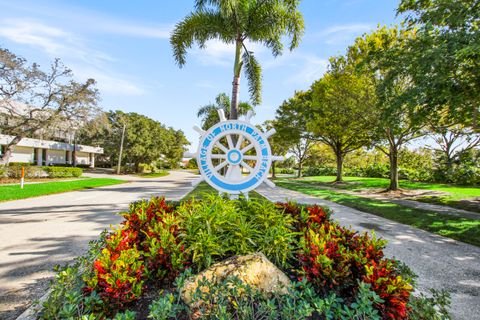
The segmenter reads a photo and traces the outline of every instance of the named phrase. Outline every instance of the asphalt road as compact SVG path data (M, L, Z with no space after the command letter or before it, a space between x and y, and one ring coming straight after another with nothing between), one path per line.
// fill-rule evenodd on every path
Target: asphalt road
M97 238L101 231L120 222L121 218L115 214L128 208L130 202L143 198L148 198L155 195L164 195L167 199L178 200L192 189L189 182L197 176L184 171L173 171L167 177L144 179L128 177L123 177L131 182L124 184L7 202L0 203L0 319L14 319L28 307L32 301L41 297L48 290L48 284L54 273L52 269L55 265L69 262L84 252L89 241Z

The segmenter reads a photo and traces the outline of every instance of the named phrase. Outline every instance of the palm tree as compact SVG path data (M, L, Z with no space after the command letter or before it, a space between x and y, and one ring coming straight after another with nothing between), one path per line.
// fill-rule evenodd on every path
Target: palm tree
M240 77L243 65L248 82L250 97L253 105L261 104L261 67L253 52L247 49L247 39L251 43L260 43L269 48L275 57L283 53L282 37L286 36L290 38L289 49L292 50L297 47L304 30L304 23L302 14L298 10L299 0L195 0L195 10L176 25L170 39L176 62L181 68L186 62L186 51L196 43L201 48L205 48L208 40L217 39L229 44L235 44L235 57L232 90L232 107L229 119L238 119L238 104Z
M207 105L200 107L197 113L197 117L201 118L202 128L206 130L215 124L220 120L217 109L223 109L226 117L230 119L231 111L231 103L230 99L226 93L219 93L215 99L215 103L213 104L211 103ZM246 115L249 111L253 111L253 106L246 102L240 102L238 106L238 116Z

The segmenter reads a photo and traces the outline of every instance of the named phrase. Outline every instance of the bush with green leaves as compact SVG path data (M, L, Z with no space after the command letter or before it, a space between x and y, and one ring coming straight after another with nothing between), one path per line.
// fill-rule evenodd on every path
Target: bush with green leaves
M293 218L285 215L271 202L264 200L249 201L245 200L231 200L213 195L209 195L200 200L194 200L184 203L177 208L181 220L182 230L179 235L184 240L186 253L192 257L192 261L196 266L197 270L207 268L216 261L224 259L234 255L241 255L261 251L276 264L284 267L288 267L288 260L292 258L295 249L296 235L293 226Z
M336 175L336 168L332 167L308 167L303 173L304 176L332 176Z
M219 319L229 319L248 320L257 319L290 320L294 314L295 320L320 319L340 319L344 320L351 319L381 319L379 312L375 309L374 304L383 302L378 295L370 289L369 284L359 283L358 290L352 303L347 303L340 297L333 293L325 297L320 296L306 280L293 283L287 294L275 293L266 294L234 277L228 277L216 284L205 280L201 281L192 296L190 307L184 304L179 293L183 285L185 275L177 280L175 291L165 293L151 304L149 317L155 320L164 320L184 318Z
M105 308L104 302L96 292L86 295L83 290L85 286L84 276L89 273L90 268L105 243L106 232L103 232L98 240L90 242L89 249L86 254L75 259L73 264L61 267L57 265L55 268L56 274L50 285L50 293L45 301L41 305L41 310L38 316L39 319L80 319L84 317L91 319L90 314L95 313L95 319L100 318L104 316L103 311Z
M51 166L42 167L42 169L47 173L50 178L64 178L79 177L83 174L83 170L81 168L77 167L63 167Z

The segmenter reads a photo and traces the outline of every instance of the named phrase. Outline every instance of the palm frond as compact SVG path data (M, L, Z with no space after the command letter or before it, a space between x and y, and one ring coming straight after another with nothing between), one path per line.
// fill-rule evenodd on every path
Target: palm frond
M186 62L186 52L196 43L200 48L204 48L208 40L217 39L227 43L232 43L235 37L231 27L222 17L219 13L211 10L193 12L175 26L170 38L170 42L173 49L175 61L181 68Z
M250 97L253 105L257 105L261 103L261 79L262 81L261 67L260 65L254 56L252 52L245 50L243 57L244 64L245 68L245 71L248 82Z

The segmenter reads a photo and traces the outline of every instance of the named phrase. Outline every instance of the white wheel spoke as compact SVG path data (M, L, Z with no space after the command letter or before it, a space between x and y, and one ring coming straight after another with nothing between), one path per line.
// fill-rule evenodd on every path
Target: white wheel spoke
M213 159L226 159L227 157L227 155L225 154L212 154L211 157Z
M236 149L240 149L242 142L243 144L244 136L241 134L241 136L240 134L236 145Z
M241 150L241 153L244 154L248 151L254 147L254 146L252 143L250 144Z
M257 156L252 156L249 155L241 157L245 160L252 160L256 161L258 160Z
M243 161L241 162L241 166L245 168L251 173L255 170L254 169L248 165L248 164Z
M226 134L227 143L228 141L228 146L230 150L235 148L234 147L234 146L231 135L229 133L227 136Z
M227 165L229 164L227 163L229 162L225 161L221 163L214 168L215 171L217 172L223 168Z
M225 154L228 153L228 149L221 143L218 140L216 143L216 146L222 150Z

